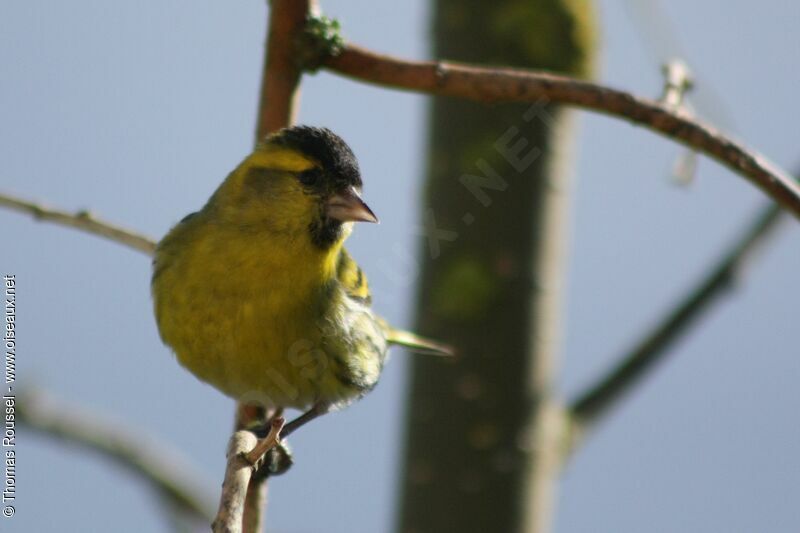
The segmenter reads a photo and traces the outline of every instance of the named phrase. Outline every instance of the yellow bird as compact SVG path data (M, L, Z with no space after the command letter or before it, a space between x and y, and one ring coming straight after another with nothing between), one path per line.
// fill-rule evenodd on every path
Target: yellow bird
M156 320L163 341L172 348L181 364L202 380L235 399L278 409L295 408L305 412L283 428L286 436L307 421L360 398L378 383L389 344L401 344L423 352L450 354L450 348L391 327L372 312L370 293L365 275L343 246L356 221L379 222L360 195L362 182L356 158L347 144L328 129L297 125L269 136L228 176L201 210L186 217L159 242L155 255L152 288Z

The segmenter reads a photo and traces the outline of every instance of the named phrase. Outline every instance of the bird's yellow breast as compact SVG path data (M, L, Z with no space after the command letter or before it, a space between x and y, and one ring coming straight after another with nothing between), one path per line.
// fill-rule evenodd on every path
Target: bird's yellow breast
M354 393L339 378L342 354L330 353L328 338L340 333L330 329L331 306L338 305L337 285L333 282L341 243L329 251L316 248L305 235L262 235L254 228L246 229L208 222L202 212L172 230L160 244L156 256L152 289L157 319L162 338L175 352L180 362L197 376L233 397L275 406L303 408L322 398L335 403Z

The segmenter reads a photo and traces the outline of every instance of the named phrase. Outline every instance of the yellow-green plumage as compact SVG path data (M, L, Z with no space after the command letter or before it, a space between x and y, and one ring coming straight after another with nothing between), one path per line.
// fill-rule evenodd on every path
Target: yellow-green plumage
M356 399L372 388L380 375L388 343L398 336L401 343L433 350L440 347L403 332L399 335L369 310L369 291L365 275L342 246L355 220L375 218L354 192L344 208L337 199L361 188L358 170L349 148L329 131L315 128L292 128L270 138L232 172L202 209L175 226L157 247L152 285L156 318L162 338L174 350L179 361L194 374L232 397L275 407L307 408L319 404L334 407Z

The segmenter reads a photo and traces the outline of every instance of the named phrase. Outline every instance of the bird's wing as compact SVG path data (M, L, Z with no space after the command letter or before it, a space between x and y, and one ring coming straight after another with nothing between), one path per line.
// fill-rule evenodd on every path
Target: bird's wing
M344 248L342 249L337 268L337 279L349 297L367 304L371 303L371 297L366 277L361 269ZM454 356L454 350L448 346L422 337L410 332L393 328L383 318L376 317L385 333L386 338L389 343L403 346L413 351L420 353L444 356Z
M368 285L367 279L362 270L345 249L342 249L339 258L337 269L337 278L347 295L351 298L367 304L371 304L371 296Z

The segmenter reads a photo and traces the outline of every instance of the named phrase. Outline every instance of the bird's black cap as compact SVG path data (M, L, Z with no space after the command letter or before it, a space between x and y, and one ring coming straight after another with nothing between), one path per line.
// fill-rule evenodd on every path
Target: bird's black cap
M304 126L293 126L279 131L273 136L269 138L269 142L285 145L306 154L319 162L322 168L326 172L328 179L334 180L336 188L343 188L349 186L361 187L362 183L358 164L354 154L345 141L327 128Z

